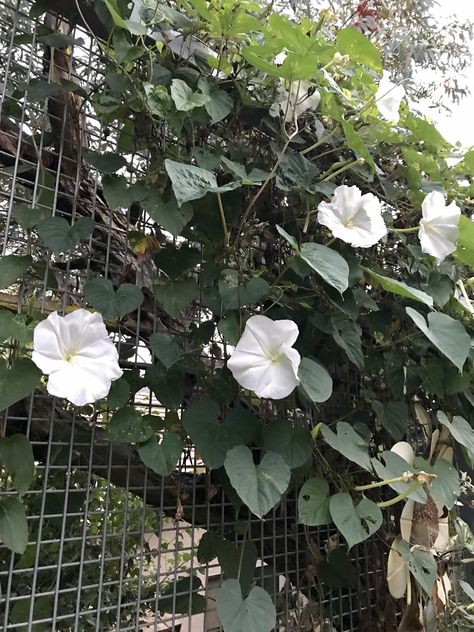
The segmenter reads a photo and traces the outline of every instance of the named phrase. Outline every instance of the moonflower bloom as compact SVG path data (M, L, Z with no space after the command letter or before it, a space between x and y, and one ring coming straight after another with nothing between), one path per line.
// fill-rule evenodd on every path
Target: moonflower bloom
M285 115L285 122L289 123L293 121L295 117L298 118L308 110L312 109L314 110L318 107L320 100L320 93L316 90L309 95L310 89L314 88L311 83L304 81L293 81L289 87L289 91L285 90L280 91L280 95L277 100L270 108L270 116L277 117L281 115Z
M390 79L388 73L384 72L379 84L378 90L375 95L375 103L382 117L389 122L398 123L399 119L399 112L400 104L405 95L405 90L403 86L394 84Z
M318 207L318 214L317 218L319 223L329 228L333 236L353 246L366 248L374 245L388 233L383 219L380 202L377 197L370 193L363 195L357 186L351 186L341 185L335 189L334 195L330 202L321 202Z
M254 391L259 398L281 399L289 395L299 383L298 370L301 359L300 354L292 346L295 342L299 334L297 324L290 320L274 320L262 315L251 316L247 322L243 333L228 362L228 366L237 382L244 388Z
M432 191L425 196L422 205L422 217L418 234L422 251L435 257L440 264L448 255L456 250L456 245L459 235L459 222L461 213L460 209L454 201L447 207L442 193L438 191Z
M97 401L107 395L111 387L111 382L123 375L118 363L118 352L109 337L101 315L79 308L63 317L56 312L51 313L46 319L37 325L34 331L34 347L32 359L44 374L49 375L47 390L51 395L67 399L75 405L80 406Z

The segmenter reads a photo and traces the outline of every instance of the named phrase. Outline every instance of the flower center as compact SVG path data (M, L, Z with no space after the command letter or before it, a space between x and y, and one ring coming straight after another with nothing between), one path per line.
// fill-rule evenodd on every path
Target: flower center
M281 358L281 354L278 353L268 354L268 358L272 364L273 364L277 363L280 359Z
M349 219L344 222L344 226L347 228L353 228L354 224L352 219Z
M63 356L65 361L66 362L72 364L73 364L75 353L73 352L75 351L70 349L65 351Z

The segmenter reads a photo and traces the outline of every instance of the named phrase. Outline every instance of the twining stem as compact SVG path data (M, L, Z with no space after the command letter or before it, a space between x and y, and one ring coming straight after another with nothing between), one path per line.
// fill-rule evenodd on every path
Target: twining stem
M223 228L225 246L228 247L229 245L229 232L227 226L222 200L220 192L217 192L217 197L220 214Z
M393 478L375 482L370 484L355 486L353 490L360 491L364 491L380 487L387 485L394 484L392 483L407 482L403 476Z
M406 490L395 497L391 499L384 502L377 503L377 505L380 509L385 508L392 506L408 497L412 493L418 489L422 485L416 480L412 485L408 486Z
M343 166L334 172L327 175L323 174L323 177L318 181L321 182L328 181L343 172L358 164L362 164L366 161L365 160L361 158L356 160L355 160Z
M419 231L419 226L415 226L417 227L403 228L389 228L390 232L399 233L414 233Z
M310 152L318 147L323 144L336 133L337 129L337 125L334 129L321 139L309 147L305 149L300 151L300 155L304 155Z

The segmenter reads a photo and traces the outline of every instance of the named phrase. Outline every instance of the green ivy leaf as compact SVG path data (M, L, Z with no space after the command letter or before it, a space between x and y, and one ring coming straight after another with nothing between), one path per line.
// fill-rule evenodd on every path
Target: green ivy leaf
M332 249L324 245L308 242L301 246L301 258L314 270L330 285L338 290L341 294L347 289L349 282L349 267L345 259L339 253Z
M187 112L196 108L201 107L210 101L209 96L201 93L195 92L182 80L173 78L170 90L172 98L178 111L183 111Z
M51 214L51 210L48 208L39 208L31 207L26 204L19 203L15 205L12 211L12 216L22 229L30 229L37 225L42 221L48 218Z
M312 402L319 403L328 400L332 393L333 382L331 377L324 367L310 358L304 357L301 361L298 374L300 382L300 387L304 393Z
M361 467L369 471L372 469L371 462L368 452L368 443L346 422L337 422L336 427L336 434L326 425L321 425L321 433L326 442L334 449L351 461L358 464Z
M118 154L111 152L100 153L93 151L85 150L87 151L83 151L83 157L96 169L101 172L109 174L114 173L125 166L127 163L124 157Z
M254 514L261 518L273 508L280 500L282 495L286 490L290 481L291 471L280 455L268 452L264 456L259 465L255 466L251 450L245 446L238 445L227 452L225 459L224 466L233 487L242 500Z
M194 279L191 278L178 281L168 280L163 282L157 281L154 290L155 296L158 302L167 313L174 318L177 318L183 311L199 294L199 287Z
M180 207L186 202L201 198L210 192L225 192L233 190L241 186L241 182L233 182L222 186L218 186L216 176L211 172L193 165L188 165L167 159L165 161L165 168L171 180L174 192L178 206Z
M24 506L18 499L11 497L5 497L0 499L0 539L6 547L15 553L23 554L26 549L28 542L28 525Z
M363 270L369 274L374 279L379 282L383 289L387 291L425 304L430 307L433 307L433 298L429 295L422 291L412 287L400 281L383 276L363 266Z
M12 478L13 485L17 491L21 494L25 493L29 488L34 478L35 467L32 447L30 442L24 434L16 434L9 437L4 437L0 438L0 460L6 468L7 472Z
M348 548L351 549L354 545L367 539L380 528L383 518L380 508L371 500L364 498L355 507L350 495L346 493L338 493L330 497L329 506L331 516L336 526L348 543Z
M144 296L141 290L136 286L132 284L126 283L120 285L117 290L114 290L113 284L109 279L97 278L86 283L84 290L84 297L86 301L103 314L104 318L108 319L116 317L121 318L139 308L144 300Z
M172 432L166 431L160 443L156 437L152 437L147 441L137 446L137 450L140 457L144 464L161 476L168 476L174 469L178 461L182 451L183 445L179 436Z
M411 573L419 584L428 595L432 595L432 591L437 575L437 564L432 554L416 546L410 548L408 543L401 539L396 543L396 550L404 559Z
M447 427L451 434L458 443L466 449L469 458L473 467L474 467L474 430L470 424L462 416L454 416L451 422L443 411L438 411L437 416L439 422L443 425Z
M310 479L304 483L300 490L298 498L298 515L300 523L309 526L317 526L331 523L331 516L329 510L329 484L323 479L316 477Z
M5 255L0 257L0 289L7 288L19 279L26 271L33 261L32 257L29 255L20 256L16 255Z
M224 629L229 632L271 632L275 626L276 618L276 610L267 591L255 585L244 600L243 598L240 583L235 578L224 581L217 594L217 610Z
M348 27L339 30L337 34L336 43L337 49L340 53L349 55L350 59L365 65L370 68L380 73L382 72L382 63L379 49L363 34L358 30L352 27Z
M300 426L291 426L289 421L276 421L265 428L265 446L268 451L276 453L283 457L288 466L292 469L302 466L311 458L314 444L310 431Z
M182 424L208 467L214 469L220 468L224 463L228 450L240 444L249 444L255 437L259 429L259 422L251 412L238 408L229 410L224 420L220 422L218 418L219 408L218 404L212 400L202 399L191 404L182 415Z
M178 342L179 338L170 334L163 332L156 332L151 335L149 341L150 347L154 354L163 365L168 369L176 363L185 353L180 343Z
M440 352L444 355L461 371L469 353L470 345L470 337L460 321L454 319L442 313L434 312L429 313L426 322L424 316L412 308L407 307L406 311L415 324L425 335Z
M73 249L82 241L88 240L92 233L95 227L95 223L91 217L81 217L76 223L71 226L64 218L55 216L42 221L38 225L38 233L45 246L54 252L65 252Z
M34 363L29 359L25 358L21 358L16 360L12 366L8 368L4 360L0 360L0 411L2 411L18 401L30 395L39 383L41 377L41 373Z
M129 443L141 443L146 441L153 436L157 429L156 419L161 419L150 415L141 415L134 407L127 406L115 411L107 425L105 433L108 439L113 441Z

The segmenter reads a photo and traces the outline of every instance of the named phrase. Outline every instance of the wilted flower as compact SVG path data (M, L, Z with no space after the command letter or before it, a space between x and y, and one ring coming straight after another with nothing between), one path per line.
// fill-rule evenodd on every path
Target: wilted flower
M301 359L300 354L292 346L295 342L299 334L297 324L290 320L272 320L265 316L257 315L251 317L247 322L243 333L228 363L228 367L236 380L242 387L254 391L258 397L276 399L281 399L289 395L299 383L298 370Z
M382 117L389 122L398 123L399 119L399 112L400 104L405 95L405 90L403 86L394 84L390 79L388 73L384 72L379 84L379 86L375 96L376 105Z
M422 217L418 234L422 251L435 257L440 264L448 255L456 250L456 245L459 235L459 221L461 213L460 209L454 201L447 207L442 193L438 191L432 191L426 195L422 204Z
M106 396L111 388L111 382L123 375L118 363L118 352L109 337L101 315L82 309L78 309L63 317L56 312L51 313L47 318L36 326L34 333L34 347L32 359L42 372L49 376L47 390L52 395L67 399L78 407L94 402Z
M335 189L331 202L321 202L318 207L318 222L329 228L335 237L353 246L366 248L372 246L388 233L382 215L380 202L377 197L370 193L363 195L357 186L351 186L341 185Z
M315 110L318 106L320 101L320 93L316 90L312 84L306 81L295 81L290 84L289 91L283 89L279 91L279 96L276 102L271 105L269 112L272 117L285 116L285 123L290 123L296 118L300 117L304 112L311 109Z

